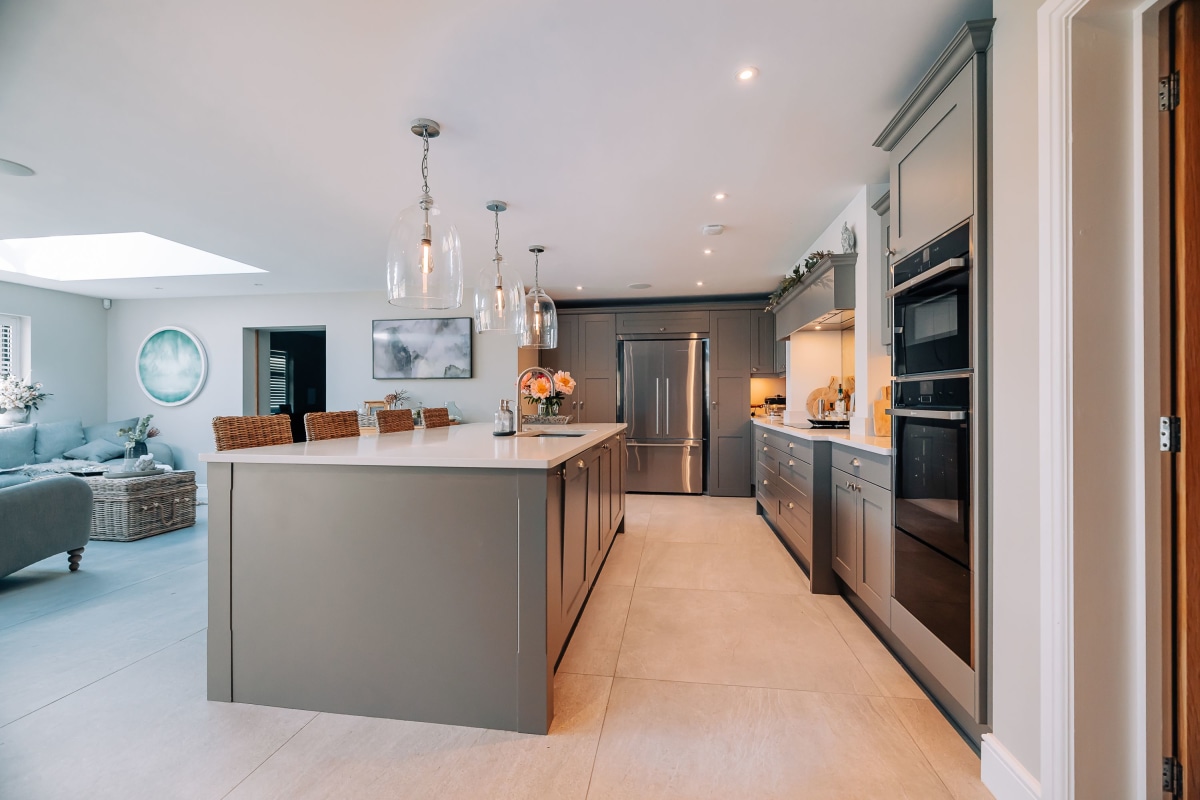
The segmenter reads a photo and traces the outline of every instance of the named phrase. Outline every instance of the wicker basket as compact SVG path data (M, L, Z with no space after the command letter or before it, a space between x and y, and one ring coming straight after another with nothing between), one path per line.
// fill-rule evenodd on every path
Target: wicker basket
M176 471L159 475L118 479L99 477L85 478L94 492L90 540L131 541L195 525L196 490L195 473L191 471Z
M570 424L572 417L571 415L558 415L554 416L540 415L523 415L522 420L523 424L530 425L563 425Z

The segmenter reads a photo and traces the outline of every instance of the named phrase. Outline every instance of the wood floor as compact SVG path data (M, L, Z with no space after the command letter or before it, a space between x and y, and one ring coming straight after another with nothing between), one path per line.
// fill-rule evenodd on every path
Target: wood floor
M979 760L855 614L838 598L810 596L805 578L746 500L630 496L627 531L616 542L558 672L555 723L549 737L210 702L205 699L206 531L203 513L197 527L133 543L91 543L78 573L67 574L65 554L0 580L0 795L6 798L479 798L837 798L991 798L978 781Z

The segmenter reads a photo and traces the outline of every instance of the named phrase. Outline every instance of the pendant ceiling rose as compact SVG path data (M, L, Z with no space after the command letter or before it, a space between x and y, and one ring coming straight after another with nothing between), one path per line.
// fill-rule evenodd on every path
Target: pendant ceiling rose
M425 118L419 118L411 121L411 130L413 134L423 138L427 137L431 139L436 138L440 135L440 125L436 121Z
M503 201L495 200L488 203L486 207L490 212L497 213L507 211L507 203Z

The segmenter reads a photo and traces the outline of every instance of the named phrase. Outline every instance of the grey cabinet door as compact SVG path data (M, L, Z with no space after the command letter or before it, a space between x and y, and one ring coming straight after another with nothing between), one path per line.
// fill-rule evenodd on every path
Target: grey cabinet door
M579 457L568 461L563 467L563 488L561 601L562 619L568 631L582 605L588 585L587 574L588 474L586 464L582 467L578 466Z
M710 419L709 494L719 496L752 496L754 481L752 474L750 404L751 313L748 309L711 312L710 349Z
M687 311L652 311L623 313L616 315L616 324L617 332L623 334L688 333L704 333L709 331L710 321L709 310L689 310Z
M578 319L577 315L564 315L560 314L558 318L559 327L558 346L553 349L539 351L539 365L546 369L554 371L565 370L570 371L575 368Z
M776 355L775 326L775 316L772 312L758 311L752 312L751 373L757 375L777 374L778 370Z
M598 549L602 555L606 551L614 528L613 521L613 483L612 464L613 460L612 445L609 441L598 446L598 457L597 464L599 476L600 532Z
M972 61L966 65L892 150L890 160L892 236L896 259L904 258L973 214L976 167L976 139L973 79L975 65Z
M584 469L587 473L587 509L585 546L586 550L586 582L589 587L594 581L599 569L603 526L602 521L600 448L596 447L573 459L577 465L581 459L586 463Z
M861 525L861 562L857 594L890 628L890 619L893 552L892 497L890 492L869 482L858 481Z
M582 390L577 389L578 397L573 397L573 412L577 422L592 423L611 423L616 421L617 397L617 345L614 314L587 314L576 316L575 345L576 351L571 368L573 376Z
M836 469L831 469L833 498L832 505L832 559L835 573L843 579L852 591L858 593L859 498L853 487L856 482L853 476Z
M617 381L615 372L610 376L583 375L576 377L577 383L575 405L572 412L576 415L575 422L588 423L616 423L616 391Z
M782 376L786 374L788 369L787 360L787 339L775 341L775 370L776 374Z

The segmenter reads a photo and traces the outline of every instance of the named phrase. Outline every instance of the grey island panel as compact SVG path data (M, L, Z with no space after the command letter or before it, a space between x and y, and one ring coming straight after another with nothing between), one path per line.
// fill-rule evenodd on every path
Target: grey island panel
M547 690L522 698L518 669L518 603L532 595L519 589L518 502L520 470L469 470L339 465L234 464L231 494L232 700L240 702L350 714L495 728L545 731L550 712ZM541 638L539 678L545 679L545 604L526 609L519 640L529 648ZM525 553L525 575L529 578L533 553ZM545 559L545 526L542 522L540 558ZM544 565L537 580L544 596Z

